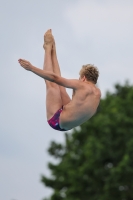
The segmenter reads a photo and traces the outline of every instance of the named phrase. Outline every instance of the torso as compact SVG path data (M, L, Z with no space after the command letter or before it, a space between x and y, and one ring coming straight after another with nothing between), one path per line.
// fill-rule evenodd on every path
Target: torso
M63 107L63 110L60 116L60 127L66 129L64 130L68 130L80 125L89 119L94 115L97 110L98 105L99 105L101 94L100 90L92 83L90 83L82 82L80 88L76 90L73 90L73 94L72 99L68 104Z

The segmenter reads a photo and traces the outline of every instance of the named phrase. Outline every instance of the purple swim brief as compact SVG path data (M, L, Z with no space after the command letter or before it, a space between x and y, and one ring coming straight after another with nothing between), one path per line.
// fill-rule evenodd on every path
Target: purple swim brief
M63 107L57 111L52 118L48 120L49 125L54 129L60 131L67 131L64 129L60 128L59 121L60 115L63 109Z

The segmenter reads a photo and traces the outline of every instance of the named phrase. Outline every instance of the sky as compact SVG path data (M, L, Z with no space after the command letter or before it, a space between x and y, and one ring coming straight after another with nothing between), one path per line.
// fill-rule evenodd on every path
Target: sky
M133 50L133 0L74 0L69 0L65 1L59 0L54 1L50 0L0 0L0 62L0 123L0 199L9 200L40 200L51 195L52 190L44 186L40 181L42 175L50 176L50 172L47 167L48 161L57 162L48 155L47 150L51 141L64 143L64 132L59 132L54 130L47 125L45 103L46 91L43 79L23 69L18 63L18 58L23 58L30 61L36 67L42 68L44 54L43 47L43 36L47 29L51 28L56 42L58 59L61 67L62 76L66 78L79 78L79 71L83 64L91 63L98 67L100 74L98 85L101 90L103 99L107 90L112 91L116 83L124 84L127 79L133 85L132 75L133 71L132 62L133 58L132 54ZM73 92L67 89L70 96Z

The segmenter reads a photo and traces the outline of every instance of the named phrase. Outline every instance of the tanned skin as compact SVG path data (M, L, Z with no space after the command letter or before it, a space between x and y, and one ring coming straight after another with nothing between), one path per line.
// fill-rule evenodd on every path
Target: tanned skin
M63 129L68 130L80 125L91 118L96 112L100 101L101 93L100 91L93 82L87 80L85 76L81 78L77 79L67 79L61 76L61 74L57 58L56 52L55 41L51 31L51 29L50 29L45 33L44 38L44 44L43 46L45 51L44 60L43 70L36 67L32 65L29 61L22 59L18 60L21 66L25 69L32 72L37 75L45 79L46 87L46 102L47 120L49 120L63 105L63 110L60 116L60 127ZM67 93L65 88L69 88L73 89L73 90L72 100Z

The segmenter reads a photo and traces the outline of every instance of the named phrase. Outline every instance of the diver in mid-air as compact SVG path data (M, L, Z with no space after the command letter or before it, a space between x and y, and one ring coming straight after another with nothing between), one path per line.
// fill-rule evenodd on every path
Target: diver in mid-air
M97 88L96 85L99 74L98 69L93 65L89 64L83 65L79 73L80 76L79 79L67 79L61 76L60 68L57 59L55 41L50 28L44 35L44 45L43 45L45 52L43 70L36 67L32 65L29 61L22 59L18 60L21 66L27 70L32 72L41 77L45 79L46 87L46 105L47 119L49 124L53 129L61 131L66 131L80 125L92 117L96 113L100 100L101 94L100 89ZM72 100L66 92L66 88L70 88L73 89Z

